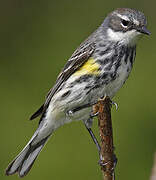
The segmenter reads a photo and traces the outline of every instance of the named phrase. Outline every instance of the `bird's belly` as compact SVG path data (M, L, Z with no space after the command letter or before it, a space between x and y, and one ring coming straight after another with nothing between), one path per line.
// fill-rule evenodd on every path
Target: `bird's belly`
M84 105L89 103L93 103L97 102L98 98L100 98L106 95L112 98L116 93L122 86L127 78L131 69L131 66L129 62L126 65L123 61L117 71L116 78L111 80L108 84L105 84L105 83L101 85L97 88L93 89L87 93L86 94L85 88L88 83L83 83L76 85L71 89L70 88L71 94L67 96L62 98L62 95L64 95L64 90L60 91L52 100L48 109L47 117L50 117L47 119L51 119L51 124L55 126L55 128L59 127L59 126L72 121L73 120L86 120L89 118L91 111L91 107L82 109L68 116L67 112L73 109Z
M123 85L127 79L131 70L131 66L130 62L125 63L123 60L121 63L121 65L118 70L116 74L116 78L115 78L111 80L110 81L105 87L104 85L103 91L104 95L106 95L110 97L110 98L114 97L114 96L117 92Z

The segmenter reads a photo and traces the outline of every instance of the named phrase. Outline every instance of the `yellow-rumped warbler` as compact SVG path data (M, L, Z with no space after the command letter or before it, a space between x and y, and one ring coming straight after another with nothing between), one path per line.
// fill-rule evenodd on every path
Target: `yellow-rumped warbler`
M101 26L82 43L67 62L61 73L60 73L54 86L47 95L45 103L39 108L39 110L32 115L31 120L41 115L38 128L28 143L19 155L11 162L6 171L6 175L10 175L17 172L21 178L28 173L39 153L48 139L57 128L64 124L72 121L73 120L82 120L92 136L95 142L94 136L90 128L92 123L92 120L90 115L92 110L91 106L97 102L98 98L106 95L112 98L115 94L122 86L128 77L133 65L136 52L136 45L137 41L142 34L151 34L146 28L147 23L144 14L136 10L125 8L121 8L114 11L107 16Z

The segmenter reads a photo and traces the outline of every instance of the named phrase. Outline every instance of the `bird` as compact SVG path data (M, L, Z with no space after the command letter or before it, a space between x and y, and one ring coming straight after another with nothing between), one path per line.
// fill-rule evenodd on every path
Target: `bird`
M31 116L31 120L40 117L39 124L37 129L30 140L23 149L8 166L6 170L6 175L10 175L18 173L19 177L23 177L29 172L37 157L49 138L53 135L54 131L58 129L61 126L72 121L77 121L81 120L85 125L97 146L99 150L100 148L91 129L93 120L92 115L92 106L97 103L98 99L105 96L108 96L112 99L128 78L133 66L136 54L136 46L139 39L144 35L150 35L150 33L147 29L147 21L145 15L141 12L137 10L128 8L118 8L107 15L101 25L83 42L79 46L68 60L64 67L58 76L54 85L46 97L45 101L41 107Z

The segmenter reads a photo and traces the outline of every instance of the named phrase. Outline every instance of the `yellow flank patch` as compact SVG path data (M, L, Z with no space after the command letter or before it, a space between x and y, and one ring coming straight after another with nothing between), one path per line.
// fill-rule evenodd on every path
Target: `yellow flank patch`
M77 75L75 76L80 75L90 74L93 75L98 75L99 73L99 67L100 67L98 63L97 64L93 58L89 58L88 61L85 62L82 67L78 68L80 69L76 71L73 75Z

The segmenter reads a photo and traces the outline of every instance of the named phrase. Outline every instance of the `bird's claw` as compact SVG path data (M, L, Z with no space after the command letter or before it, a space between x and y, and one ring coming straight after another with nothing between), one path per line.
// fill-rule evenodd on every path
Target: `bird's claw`
M92 118L96 117L99 113L99 112L94 113L92 112L91 111L90 118Z
M115 168L117 164L117 160L118 161L116 156L114 153L112 161L110 160L106 162L105 163L101 155L100 156L100 160L98 162L99 165L103 167L105 167L110 163L113 161L113 166L111 170L113 171Z
M118 109L118 104L116 102L112 101L111 100L111 104L115 106L116 110Z

